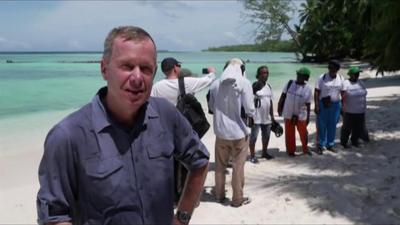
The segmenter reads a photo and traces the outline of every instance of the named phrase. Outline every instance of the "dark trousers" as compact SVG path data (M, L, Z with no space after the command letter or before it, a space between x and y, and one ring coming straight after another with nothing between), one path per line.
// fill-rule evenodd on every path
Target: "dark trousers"
M365 113L345 113L343 117L343 124L341 130L341 136L340 140L342 145L347 145L350 136L351 143L354 145L358 145L358 140L361 139L368 143L369 139L369 138L365 123Z

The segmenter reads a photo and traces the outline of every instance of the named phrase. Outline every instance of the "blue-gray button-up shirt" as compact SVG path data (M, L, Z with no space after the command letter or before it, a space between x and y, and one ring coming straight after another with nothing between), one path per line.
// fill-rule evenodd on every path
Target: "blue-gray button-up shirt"
M37 198L38 222L42 223L66 221L71 221L75 224L170 224L173 216L174 183L173 162L173 157L177 158L190 170L202 167L208 163L209 153L187 121L176 109L173 105L163 99L150 97L148 101L140 110L138 118L133 129L126 131L111 119L100 98L107 93L103 87L90 103L68 116L52 128L46 139L44 147L44 154L39 169L40 188Z

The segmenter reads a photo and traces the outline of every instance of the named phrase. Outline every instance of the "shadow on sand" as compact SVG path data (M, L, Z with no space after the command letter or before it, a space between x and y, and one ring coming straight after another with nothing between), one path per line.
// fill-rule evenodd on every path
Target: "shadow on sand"
M368 98L367 124L370 134L371 142L360 148L343 149L338 147L339 153L325 153L321 156L316 154L311 157L300 157L290 158L276 154L276 161L286 166L291 165L294 171L297 166L308 168L316 173L308 174L293 174L271 178L268 174L252 174L246 178L256 184L256 189L265 190L271 187L278 188L282 194L287 193L306 200L310 208L315 212L327 212L333 216L343 216L355 223L372 224L394 224L399 223L400 219L400 136L389 135L400 132L400 120L390 120L386 117L391 116L398 111L397 109L400 105L400 95L394 95L383 98ZM369 87L378 87L400 85L400 77L382 78L396 80L393 84L383 81L372 85L366 82ZM314 142L316 133L309 134L310 142ZM337 127L337 137L339 137L341 125Z

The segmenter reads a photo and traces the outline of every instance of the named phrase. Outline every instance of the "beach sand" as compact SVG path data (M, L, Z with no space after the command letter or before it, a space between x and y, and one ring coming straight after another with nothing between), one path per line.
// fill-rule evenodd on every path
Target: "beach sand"
M250 196L252 200L250 204L237 208L230 207L229 202L225 204L216 203L210 192L214 184L214 143L215 139L212 129L202 138L211 153L210 167L200 205L194 212L191 224L322 224L376 224L400 224L400 76L385 76L385 77L365 79L368 90L367 126L372 141L361 148L342 149L338 145L339 153L324 152L322 156L314 154L310 156L300 155L290 159L285 152L284 136L277 138L272 134L268 151L276 158L271 160L260 159L260 164L245 163L245 195ZM0 122L1 129L20 129L18 137L14 136L16 130L11 131L9 136L0 137L1 150L0 155L0 224L36 224L36 195L38 188L37 170L42 153L43 142L47 131L69 111L51 113L53 114L39 114L4 124ZM309 147L313 148L315 137L315 118L313 114L309 128ZM226 184L227 197L231 198L231 169L228 169ZM48 117L45 124L40 124L36 127L24 127L24 120L29 124L34 120L43 121L43 117ZM261 141L259 137L256 147L259 156L261 148ZM340 132L341 122L337 129L337 138ZM297 140L298 149L301 143ZM281 123L282 118L277 117ZM371 73L371 78L376 75Z

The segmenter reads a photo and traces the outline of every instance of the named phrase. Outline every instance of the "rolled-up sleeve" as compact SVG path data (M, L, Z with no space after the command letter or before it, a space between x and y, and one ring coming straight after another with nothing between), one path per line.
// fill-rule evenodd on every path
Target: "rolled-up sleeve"
M181 161L188 170L192 170L197 169L207 164L209 160L209 153L207 149L203 143L202 143L197 134L192 128L188 121L176 110L175 116L177 124L176 128L174 130L174 135L175 155L179 161Z
M70 141L70 136L67 131L60 126L56 126L48 133L44 146L44 153L39 168L39 178L40 188L37 197L38 224L43 224L51 222L61 222L72 221L72 210L74 202L74 186L76 186L74 168L74 162L72 150L72 146Z

